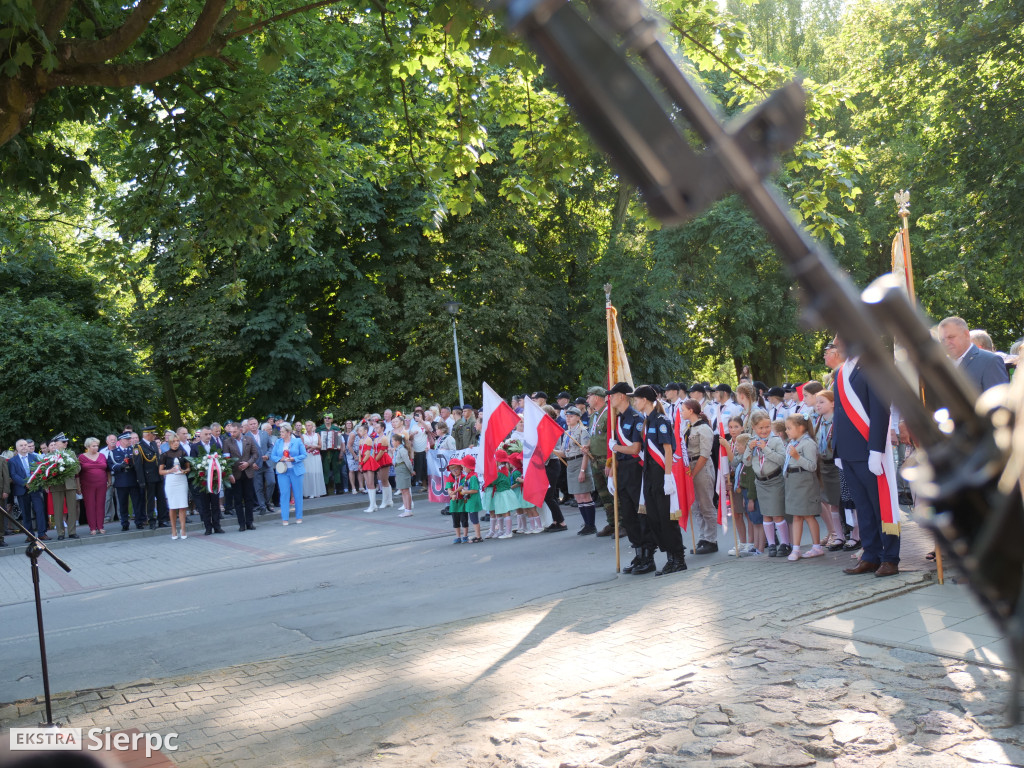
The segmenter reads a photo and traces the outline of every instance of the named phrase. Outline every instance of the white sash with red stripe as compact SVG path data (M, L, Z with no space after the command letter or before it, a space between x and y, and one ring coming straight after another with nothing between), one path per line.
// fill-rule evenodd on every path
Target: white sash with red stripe
M882 452L884 474L877 476L882 529L885 534L900 535L900 511L897 499L897 482L895 464L891 449L887 447ZM850 384L850 378L856 366L856 358L845 361L836 380L836 389L845 413L866 442L869 438L870 428L870 419L865 407Z

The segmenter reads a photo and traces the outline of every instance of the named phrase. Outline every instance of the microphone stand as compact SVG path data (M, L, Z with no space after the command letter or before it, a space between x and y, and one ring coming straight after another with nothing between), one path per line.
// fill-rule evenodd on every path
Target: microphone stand
M0 504L0 513L10 521L20 533L24 533L28 540L26 555L30 558L37 620L46 716L46 721L38 725L42 727L58 728L61 724L53 722L51 698L48 674L47 657L45 644L38 560L39 556L45 552L59 566L66 572L70 572L72 568L56 555L5 508Z

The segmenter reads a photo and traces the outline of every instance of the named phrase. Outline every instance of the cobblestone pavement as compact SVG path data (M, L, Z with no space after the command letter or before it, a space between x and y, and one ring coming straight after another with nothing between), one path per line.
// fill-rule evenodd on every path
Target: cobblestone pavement
M883 579L842 574L847 554L796 563L763 559L725 560L703 567L695 557L688 572L658 578L621 576L608 584L481 617L404 632L355 637L326 649L167 680L144 681L61 696L54 715L74 726L178 732L181 749L170 755L179 766L441 766L541 768L597 766L772 768L833 764L842 768L903 768L1024 764L1024 727L1003 728L1007 673L954 659L814 633L805 625L828 614L881 600L933 583L930 571L918 570ZM41 706L36 701L0 706L0 721L6 726L34 724ZM904 538L905 563L922 562L926 542L911 524ZM438 600L459 600L458 585L440 584Z

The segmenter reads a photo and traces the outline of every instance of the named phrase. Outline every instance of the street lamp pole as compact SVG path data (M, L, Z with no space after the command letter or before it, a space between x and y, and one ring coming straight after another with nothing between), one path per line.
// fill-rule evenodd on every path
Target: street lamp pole
M446 303L446 309L451 314L453 335L455 360L459 398L459 403L461 407L465 402L463 391L460 363L458 343L456 326L457 326L456 316L461 305L457 302L451 301Z

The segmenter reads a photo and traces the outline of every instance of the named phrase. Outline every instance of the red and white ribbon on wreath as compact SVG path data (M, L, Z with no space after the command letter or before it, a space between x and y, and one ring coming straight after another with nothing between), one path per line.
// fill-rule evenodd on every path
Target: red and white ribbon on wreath
M207 489L209 493L220 493L222 482L222 469L219 460L218 454L209 454L207 457L208 461L207 480ZM216 471L217 477L217 486L215 491L213 485L213 476Z

